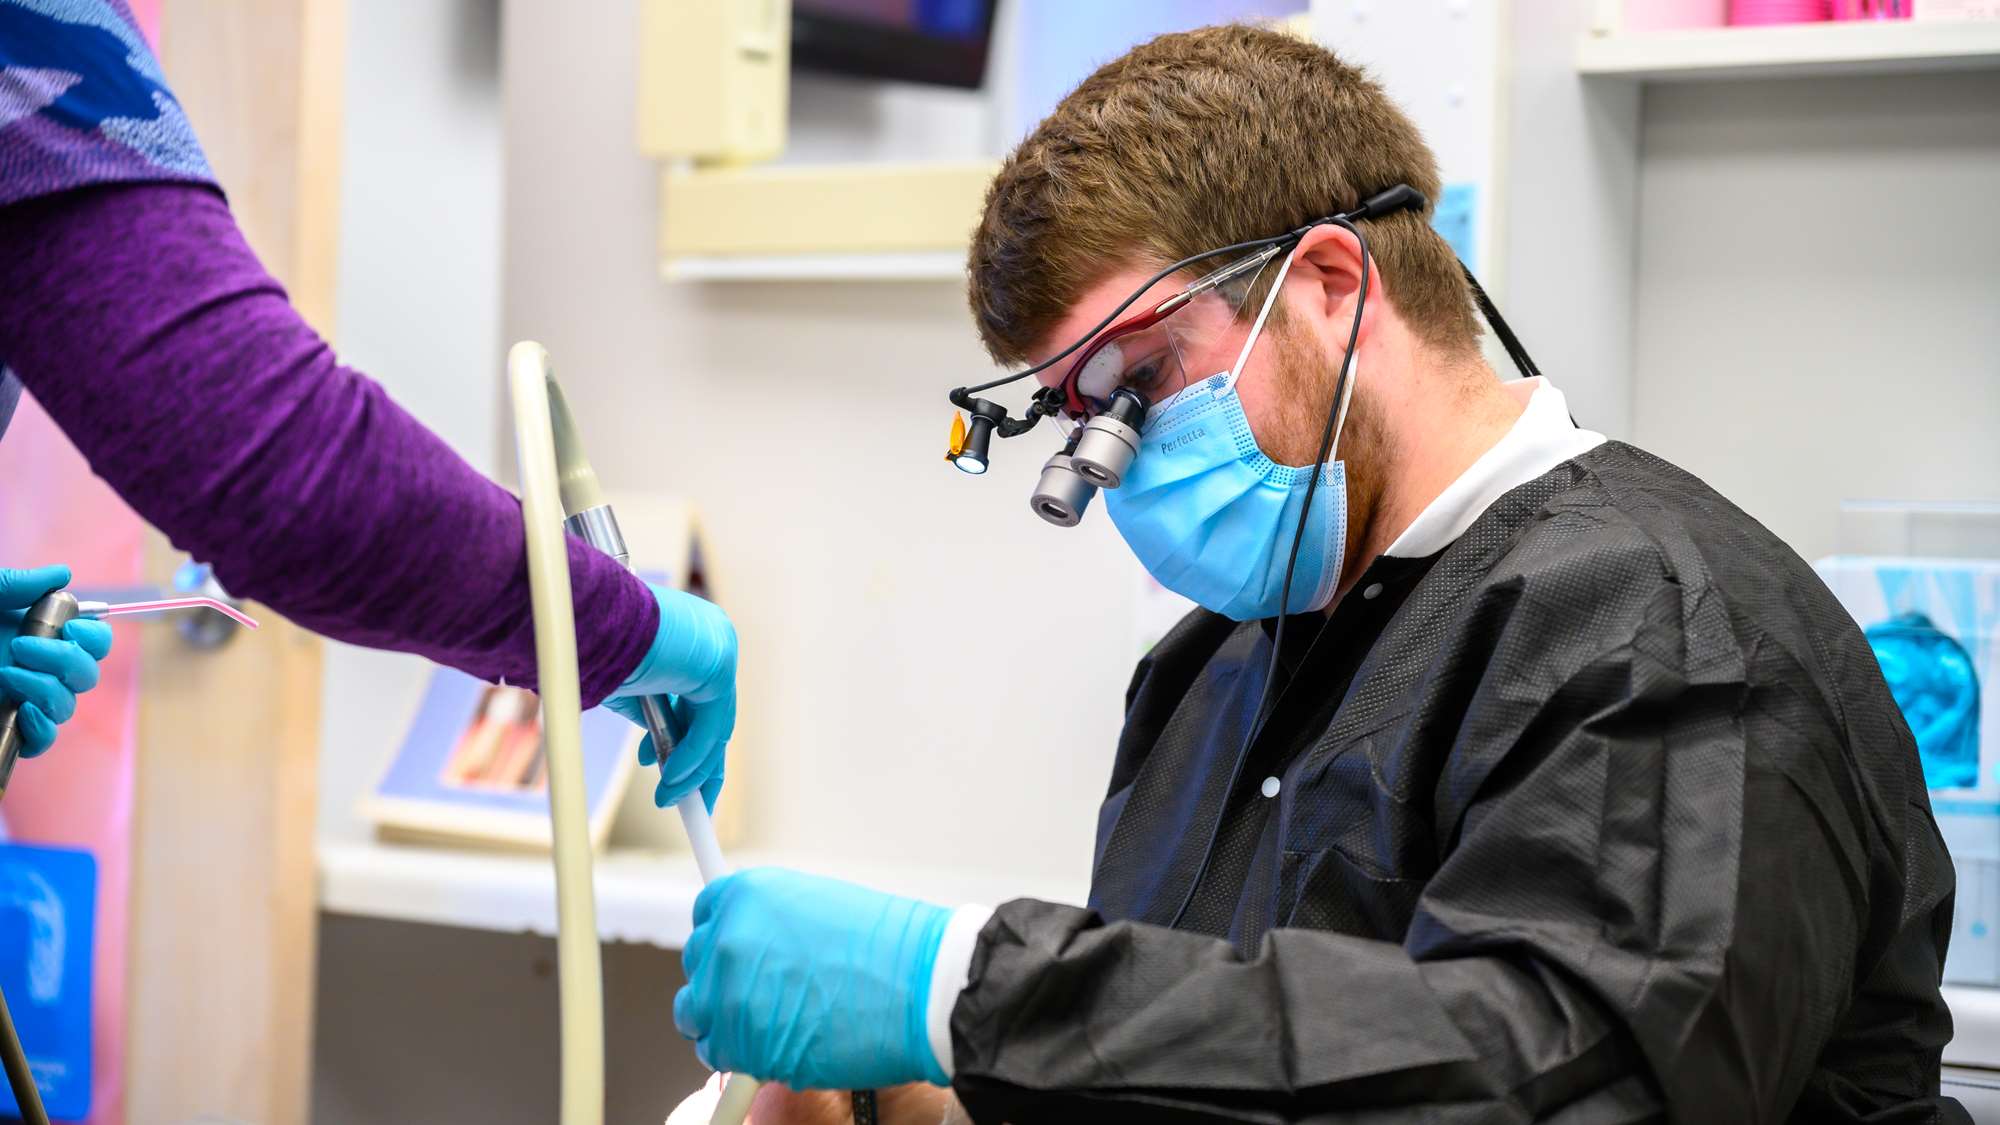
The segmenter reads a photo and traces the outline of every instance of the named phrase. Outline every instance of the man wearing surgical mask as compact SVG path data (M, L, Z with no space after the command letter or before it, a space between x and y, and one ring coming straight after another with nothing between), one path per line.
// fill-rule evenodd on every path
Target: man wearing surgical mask
M1149 572L1200 605L1140 663L1100 819L1090 903L945 907L771 868L740 873L701 895L674 1018L711 1064L818 1091L946 1082L974 1120L1964 1121L1937 1087L1951 1019L1938 991L1954 887L1913 744L1860 633L1800 558L1689 473L1575 424L1557 386L1538 378L1504 383L1481 357L1474 291L1420 209L1317 224L1399 184L1436 198L1436 163L1412 124L1368 77L1319 48L1272 33L1232 26L1162 37L1101 68L1012 154L991 189L969 262L972 310L990 352L1014 365L1075 351L1038 374L1075 421L1104 412L1122 386L1147 404L1134 460L1103 506ZM1292 231L1259 261L1255 247L1150 281L1168 263ZM839 1098L772 1095L763 1114L839 1113ZM901 1090L886 1112L916 1120L946 1098Z

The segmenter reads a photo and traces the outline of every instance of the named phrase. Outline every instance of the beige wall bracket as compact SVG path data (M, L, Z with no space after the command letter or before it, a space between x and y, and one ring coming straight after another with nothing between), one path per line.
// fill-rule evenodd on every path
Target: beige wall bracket
M639 151L655 159L687 158L705 162L740 164L773 158L783 150L786 136L789 65L790 0L645 0L641 6L639 98L636 117Z
M969 162L671 169L662 174L660 248L663 275L668 278L786 276L954 276L962 272L964 255L997 164L986 161Z

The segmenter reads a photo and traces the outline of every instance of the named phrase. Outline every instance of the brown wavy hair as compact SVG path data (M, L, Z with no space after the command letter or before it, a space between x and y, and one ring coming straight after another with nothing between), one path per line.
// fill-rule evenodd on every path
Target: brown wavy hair
M1279 233L1357 205L1367 196L1403 182L1435 202L1440 185L1435 158L1413 123L1366 73L1322 48L1284 33L1245 25L1228 25L1159 36L1100 68L1077 87L1008 157L988 192L968 260L968 298L986 348L999 363L1019 363L1058 326L1072 304L1098 280L1127 265L1166 264L1200 251ZM1476 350L1479 334L1470 293L1454 254L1422 214L1407 211L1368 222L1364 228L1382 285L1419 339L1446 355Z

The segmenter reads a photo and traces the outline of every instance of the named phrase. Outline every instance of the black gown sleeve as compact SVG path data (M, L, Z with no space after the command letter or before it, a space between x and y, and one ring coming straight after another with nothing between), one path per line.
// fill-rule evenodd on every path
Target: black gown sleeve
M1875 808L1848 766L1841 725L1781 646L1750 643L1742 660L1691 660L1675 606L1666 604L1538 701L1538 718L1514 746L1462 749L1482 767L1453 775L1470 790L1433 796L1463 812L1401 944L1317 930L1274 929L1247 960L1223 940L1132 922L1107 923L1087 910L1025 899L1005 904L985 926L952 1021L956 1093L977 1121L1702 1121L1784 1121L1799 1102L1830 1030L1862 984L1887 972L1913 995L1935 990L1950 899L1905 906L1892 848L1911 809ZM1887 1032L1918 1074L1950 1037L1949 1018L1917 1018Z

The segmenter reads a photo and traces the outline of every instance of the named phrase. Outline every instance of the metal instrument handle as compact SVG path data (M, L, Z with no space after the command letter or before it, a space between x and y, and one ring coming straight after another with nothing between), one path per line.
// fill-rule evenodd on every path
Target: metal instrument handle
M70 592L58 589L44 595L28 609L21 623L18 635L51 638L59 636L64 624L78 616L79 602ZM19 722L19 704L0 705L0 797L4 793L23 745Z

